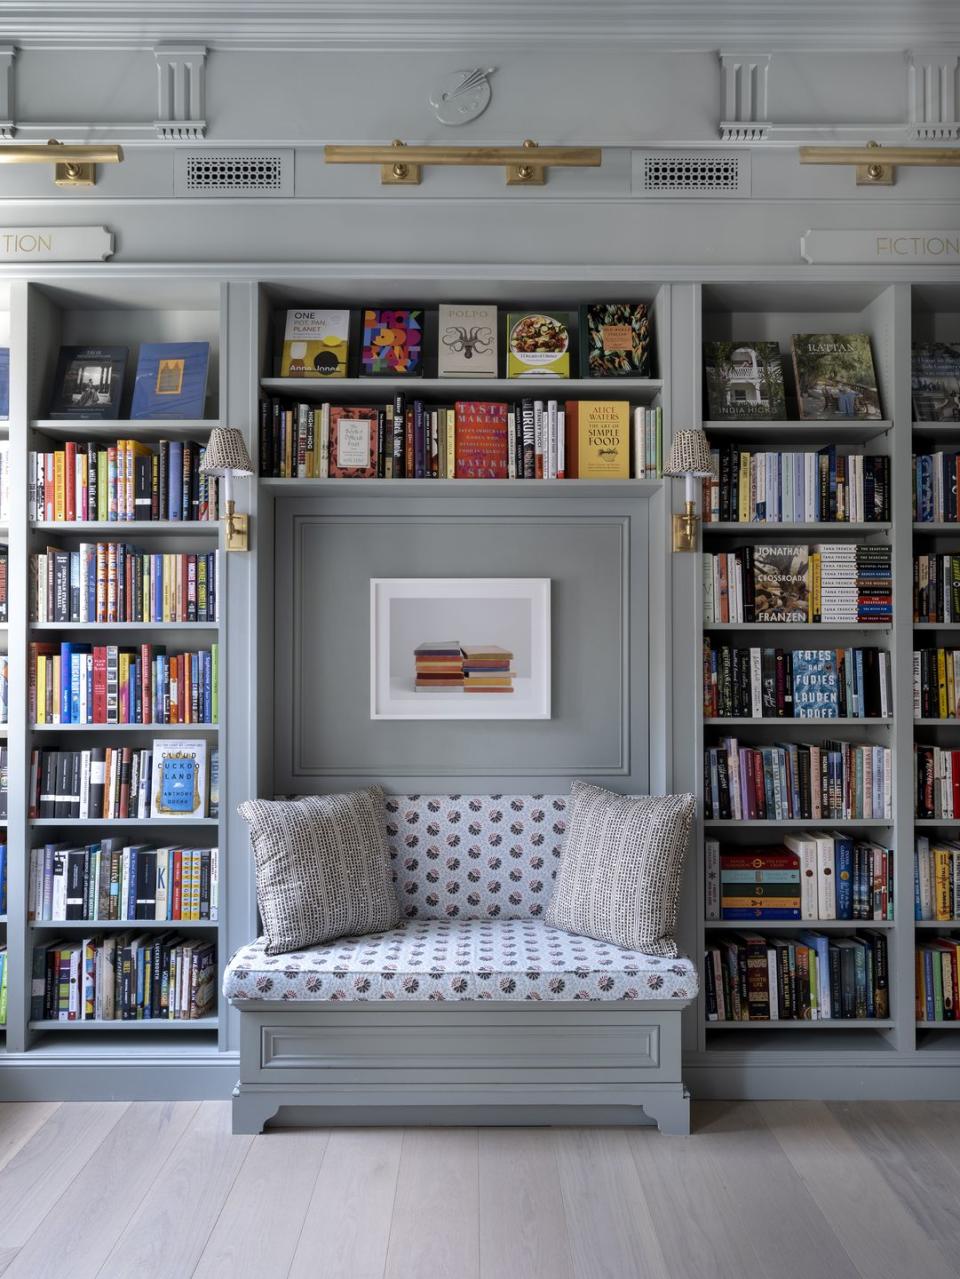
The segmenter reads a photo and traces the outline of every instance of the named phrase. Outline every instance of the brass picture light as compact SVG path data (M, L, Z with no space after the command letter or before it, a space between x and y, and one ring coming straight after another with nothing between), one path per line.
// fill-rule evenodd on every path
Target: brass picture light
M44 144L18 144L0 145L0 163L16 164L51 163L55 165L54 181L57 186L64 187L93 186L96 182L96 164L119 163L124 159L122 148L117 145L61 143L54 138Z

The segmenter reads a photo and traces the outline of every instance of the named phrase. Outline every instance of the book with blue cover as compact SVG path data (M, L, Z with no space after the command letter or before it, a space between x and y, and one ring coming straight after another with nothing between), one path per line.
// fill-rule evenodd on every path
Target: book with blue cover
M839 714L839 686L836 651L832 650L804 650L793 651L793 678L794 718L837 718Z
M209 342L185 342L181 343L142 343L140 349L131 410L131 419L168 419L187 420L203 418L209 359Z

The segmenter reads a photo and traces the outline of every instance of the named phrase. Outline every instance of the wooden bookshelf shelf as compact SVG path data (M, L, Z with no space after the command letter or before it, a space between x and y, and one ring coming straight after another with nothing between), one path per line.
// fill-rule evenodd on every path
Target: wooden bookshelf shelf
M913 630L946 631L960 631L960 622L913 622Z
M936 827L960 829L960 819L954 818L915 818L913 823L917 828Z
M895 921L837 920L704 920L705 930L769 932L786 931L827 931L848 933L863 929L892 929Z
M741 623L705 622L703 628L705 632L722 631L736 632L745 631L758 631L778 633L786 633L798 631L822 634L845 631L867 632L871 635L888 633L893 629L889 623L857 623L853 622L835 623L773 623L767 622Z
M703 536L741 536L775 541L780 535L807 535L816 540L852 536L861 538L873 534L889 534L892 530L892 524L888 522L855 523L845 522L788 523L716 522L705 522L702 526ZM952 526L960 532L960 524Z
M956 1030L960 1030L960 1021L917 1020L916 1025L918 1029L931 1029L947 1031Z
M955 930L960 928L960 919L955 919L946 921L924 920L914 920L914 928L919 931Z
M91 1031L140 1032L161 1030L178 1032L187 1031L191 1032L217 1030L218 1020L215 1016L204 1018L175 1020L157 1019L123 1020L79 1020L71 1021L49 1020L31 1020L28 1024L28 1029L36 1031L61 1031L74 1032Z
M715 1021L705 1021L707 1030L736 1031L794 1031L798 1032L840 1030L848 1029L867 1030L892 1029L898 1024L892 1019L848 1018L833 1018L821 1020L787 1020Z
M121 633L164 632L186 632L191 634L216 632L220 630L219 621L205 622L158 622L140 621L138 622L110 622L106 623L88 622L33 622L29 624L29 631L38 633L57 632L95 632L101 635L104 631Z
M955 535L960 536L960 522L914 522L913 527L915 533L936 535L941 534Z
M144 536L187 537L210 539L219 539L221 521L158 521L35 521L30 524L31 531L64 536L91 533L107 535L102 540L127 541L129 535L139 537Z
M33 419L30 423L31 429L53 438L76 439L125 439L204 438L219 423L215 420L131 419L88 420L84 419Z
M930 717L914 717L913 722L915 726L928 726L932 727L945 726L960 727L960 721L955 717L938 718Z
M705 717L704 724L713 727L735 727L744 726L786 728L825 727L835 726L852 727L889 727L893 725L893 719L889 717L835 717L831 718L815 717L800 718L792 717L735 717L727 718Z
M273 396L282 396L305 402L342 402L384 404L400 391L410 400L422 397L445 403L466 398L482 399L535 396L542 399L618 399L647 404L656 399L665 384L661 379L639 378L550 378L534 379L426 377L389 377L325 379L262 377L259 386Z
M720 439L742 440L768 446L772 449L779 449L784 445L794 446L808 444L813 450L827 443L850 444L866 444L893 429L893 421L774 421L768 422L752 421L721 421L705 420L702 428L710 435Z
M706 829L760 830L765 829L779 829L787 831L794 829L816 829L829 828L847 830L882 828L891 828L894 824L893 819L852 819L842 820L826 818L814 819L799 819L787 818L776 820L708 819L703 822Z
M122 733L146 733L187 737L194 733L206 734L215 734L219 732L219 725L206 723L186 724L158 724L154 723L140 724L72 724L35 724L30 727L34 733L98 733L109 734L117 732Z
M218 921L200 920L139 920L29 920L29 928L36 931L95 933L100 930L117 931L172 931L194 930L215 931L219 926Z
M664 481L659 479L627 480L618 479L604 480L435 479L315 479L262 477L259 481L260 488L273 494L360 493L369 492L384 493L393 492L407 496L426 496L455 495L459 497L491 494L550 498L569 498L574 492L579 496L634 496L652 493L662 489Z
M216 830L220 819L212 818L161 819L143 818L97 819L62 818L28 818L28 825L32 827L64 827L99 828L110 830L137 828L150 828L157 832L157 838L166 830L177 830L189 827L204 827Z

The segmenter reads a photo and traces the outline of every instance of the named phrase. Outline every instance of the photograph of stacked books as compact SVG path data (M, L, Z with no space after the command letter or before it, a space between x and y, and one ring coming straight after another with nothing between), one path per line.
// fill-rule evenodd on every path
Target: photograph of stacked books
M419 645L415 650L415 684L418 692L442 689L460 688L464 685L463 657L459 641L429 641Z
M887 939L881 931L863 930L850 937L829 936L815 929L789 937L770 937L751 932L736 933L714 939L706 948L705 989L708 1022L864 1020L887 1019L890 1015Z
M463 688L466 693L513 693L513 680L514 672L510 669L514 654L497 645L464 645L463 650Z

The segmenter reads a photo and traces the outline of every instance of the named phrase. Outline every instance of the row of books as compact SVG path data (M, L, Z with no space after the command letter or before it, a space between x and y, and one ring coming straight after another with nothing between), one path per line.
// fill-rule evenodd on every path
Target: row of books
M793 334L790 341L799 418L813 420L881 419L881 409L869 334ZM707 414L712 420L784 420L786 416L783 366L778 342L747 339L740 341L704 342L705 385Z
M722 738L718 747L705 750L705 817L709 820L888 820L892 814L892 753L890 748L839 741L825 741L819 745L796 743L752 747L740 744L735 737Z
M913 622L947 623L960 621L960 554L926 554L913 557Z
M8 609L8 581L9 551L6 543L1 543L0 548L0 624L9 622Z
M504 323L506 377L571 377L579 327L581 377L650 376L652 343L652 319L648 305L614 302L585 305L577 310L548 310L501 312L494 304L440 303L436 313L415 307L344 309L290 309L283 316L279 372L282 377L309 379L342 379L353 373L363 377L422 375L426 360L436 367L438 377L493 378L499 373L498 331ZM431 331L430 351L426 350L426 331Z
M219 856L217 848L163 847L126 843L122 837L104 838L83 846L55 842L31 849L29 870L28 919L32 921L128 921L143 920L196 921L217 920L219 908Z
M943 749L938 746L916 743L914 747L914 788L915 816L920 819L939 819L952 820L960 817L960 750Z
M828 936L813 930L789 938L769 937L751 931L712 939L706 950L705 977L707 1020L717 1022L884 1019L890 1016L887 940L881 931L864 929L849 937Z
M957 488L960 477L960 454L938 451L931 454L915 454L912 459L913 469L913 520L920 523L939 522L956 522L960 517L958 505Z
M140 441L121 439L107 446L90 442L67 441L62 448L47 452L31 451L28 456L28 518L32 521L61 522L92 521L206 521L218 519L217 480L200 473L206 446L194 441L160 439L155 446Z
M34 949L32 978L31 1019L66 1021L190 1020L209 1016L216 1003L216 946L211 942L180 937L170 931L162 934L124 932L72 940L58 940Z
M8 818L8 747L3 743L0 747L0 824L5 825Z
M960 939L954 936L926 938L916 949L915 987L916 1021L938 1022L957 1021L960 1007Z
M35 622L85 622L94 623L141 622L215 622L218 617L218 551L203 553L148 552L130 544L114 542L81 543L75 552L52 547L30 557L31 620Z
M9 523L10 519L9 494L10 486L9 440L4 439L0 441L0 523L5 525Z
M947 921L960 919L960 843L917 835L915 847L914 878L914 896L915 918L919 920Z
M890 716L892 708L891 654L878 648L792 649L736 646L715 642L708 634L703 641L704 716L708 718L750 717L757 718L873 718Z
M34 724L166 724L217 723L219 696L219 646L213 643L209 649L168 655L164 647L147 644L132 647L66 642L56 644L32 642L29 647L28 686L28 715Z
M7 724L9 720L9 659L7 654L3 652L0 656L0 724Z
M141 343L129 415L131 419L198 419L204 416L210 344L203 342L177 343ZM61 346L48 415L51 419L115 419L119 417L129 352L126 346L71 346Z
M278 478L554 479L653 478L662 474L662 410L630 406L627 401L568 401L525 399L516 404L492 401L458 401L453 406L432 405L397 392L392 402L382 405L288 404L276 399L262 401L260 423L260 475Z
M207 752L207 742L164 739L154 741L152 750L123 745L98 745L80 750L41 749L31 752L28 817L66 821L74 819L131 820L146 818L198 818L219 816L219 754L216 747Z
M960 717L960 650L949 648L926 648L914 650L912 667L913 709L914 718L955 719Z
M707 920L843 920L886 921L894 918L894 850L841 832L820 831L789 834L778 845L757 847L724 846L715 838L705 838L705 916Z
M890 520L890 457L882 455L839 454L833 445L814 451L779 452L748 449L734 443L710 450L717 478L703 480L703 521L750 523L882 522Z
M0 832L0 915L6 915L7 911L8 852L7 837L7 831L3 828Z
M892 554L890 546L856 545L845 543L820 543L812 547L790 544L746 546L733 551L702 555L705 626L727 623L886 623L892 619Z
M6 943L0 943L0 1026L6 1026L7 1022L8 996L8 955Z

